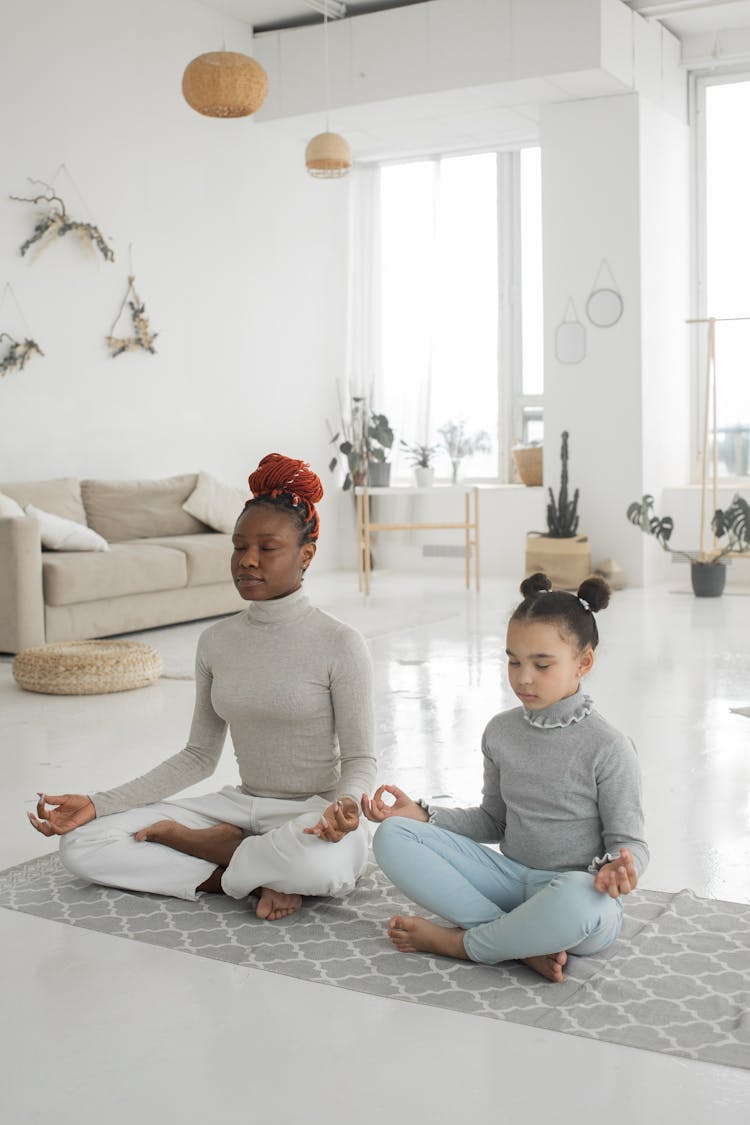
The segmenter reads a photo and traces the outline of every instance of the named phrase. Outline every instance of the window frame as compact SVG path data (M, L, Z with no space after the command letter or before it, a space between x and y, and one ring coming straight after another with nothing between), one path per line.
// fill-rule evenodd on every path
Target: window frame
M708 256L707 221L707 178L706 93L708 87L750 81L750 63L739 64L714 70L698 70L691 73L688 86L689 108L692 139L692 224L693 232L691 261L692 317L703 319L707 317L707 260ZM690 340L692 441L691 446L691 483L700 484L702 459L705 363L705 344L703 334L693 329ZM718 478L719 487L730 489L747 488L748 477L727 475Z
M495 153L497 184L497 250L498 304L497 330L498 414L496 421L497 446L495 475L466 477L468 483L499 485L517 483L511 451L514 445L523 438L524 411L529 407L544 411L544 394L523 395L521 234L521 149L539 147L539 140L530 140L510 146L484 147L456 151L450 150L381 159L373 163L380 169L400 165L491 153Z

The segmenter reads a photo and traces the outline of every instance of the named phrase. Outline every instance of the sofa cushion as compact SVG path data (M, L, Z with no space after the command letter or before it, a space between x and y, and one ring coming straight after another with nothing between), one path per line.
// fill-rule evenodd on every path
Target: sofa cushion
M81 492L88 524L110 543L159 536L189 535L210 530L204 524L182 509L182 505L195 489L198 474L184 474L157 480L123 481L85 480L81 483Z
M185 511L202 521L214 530L231 535L247 501L252 497L248 487L242 489L226 483L201 470L198 475L198 481L195 489L182 506Z
M68 551L109 551L108 542L90 528L75 521L66 519L41 510L30 504L25 507L25 514L37 520L39 524L42 547L46 549Z
M198 535L157 538L148 540L144 545L153 545L159 547L168 547L184 552L187 568L187 586L205 585L231 581L230 560L232 552L232 535L217 533L207 533Z
M52 606L64 606L133 594L181 588L187 586L187 564L184 552L166 547L132 542L114 544L108 552L63 552L43 553L42 566L45 603Z
M25 517L24 509L13 499L0 491L0 518L14 518Z
M0 483L0 492L12 498L23 508L30 504L50 514L85 525L87 521L81 494L81 486L78 478L60 478L52 480Z

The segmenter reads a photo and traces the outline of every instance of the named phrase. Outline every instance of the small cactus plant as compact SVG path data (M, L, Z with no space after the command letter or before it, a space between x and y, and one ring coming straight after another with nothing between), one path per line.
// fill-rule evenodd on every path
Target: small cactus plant
M568 501L568 431L562 431L561 457L562 465L559 495L556 501L551 488L547 488L551 500L547 506L547 513L548 537L553 538L571 538L576 535L579 519L577 512L579 489L576 488L572 500Z

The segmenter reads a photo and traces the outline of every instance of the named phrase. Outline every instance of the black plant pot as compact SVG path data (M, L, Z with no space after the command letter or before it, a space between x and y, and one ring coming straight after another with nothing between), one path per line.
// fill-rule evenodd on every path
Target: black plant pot
M726 565L722 563L703 563L691 560L691 580L693 591L696 597L718 597L723 593L726 579Z

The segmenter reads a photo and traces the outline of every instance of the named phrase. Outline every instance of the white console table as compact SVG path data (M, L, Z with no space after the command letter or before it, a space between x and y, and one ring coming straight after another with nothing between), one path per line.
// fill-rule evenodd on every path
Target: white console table
M370 487L366 486L355 486L357 537L358 574L359 590L369 596L370 590L371 560L371 532L443 529L463 530L465 539L465 580L467 589L471 588L471 559L473 550L475 587L478 592L480 585L479 554L479 490L477 486L461 485L422 487ZM372 522L371 501L373 497L384 500L419 495L437 497L447 504L463 497L464 518L460 520L431 522Z

